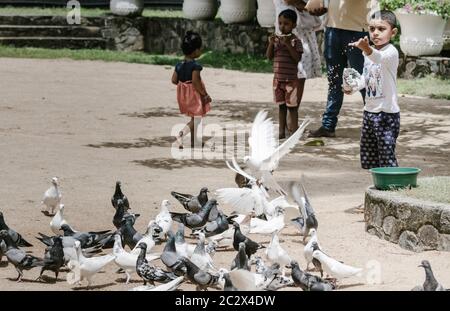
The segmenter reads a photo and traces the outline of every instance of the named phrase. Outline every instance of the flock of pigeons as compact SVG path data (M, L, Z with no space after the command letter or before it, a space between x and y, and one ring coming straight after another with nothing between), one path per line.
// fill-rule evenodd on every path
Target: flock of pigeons
M74 229L64 218L64 207L57 177L53 178L51 187L46 191L42 202L46 207L46 213L53 216L50 226L54 236L38 233L37 239L46 245L44 257L40 258L27 253L23 248L33 246L18 233L6 225L2 211L0 213L0 262L4 255L18 273L17 282L22 280L24 270L40 267L40 281L44 271L53 271L57 280L60 271L70 269L70 277L66 279L72 284L80 284L85 279L89 288L93 282L93 277L107 265L114 263L125 276L127 284L134 272L143 280L143 285L132 289L142 291L164 291L175 290L184 282L191 282L197 290L220 289L227 291L276 290L289 286L299 287L306 291L330 291L336 289L341 279L362 276L363 269L353 267L331 257L322 250L318 238L318 221L302 182L290 182L285 189L274 180L273 171L277 169L280 159L291 151L299 141L309 121L305 121L296 132L278 146L275 140L274 126L264 110L257 114L253 123L249 140L251 155L243 159L249 171L242 170L235 158L225 164L235 173L238 187L218 189L215 198L210 198L208 188L202 188L197 196L174 192L170 194L186 209L185 213L171 212L171 203L167 200L162 201L159 214L149 222L146 231L142 234L133 227L139 215L131 212L129 200L122 192L121 183L117 182L111 203L115 210L112 222L116 229L94 232L81 232ZM295 259L290 256L280 243L279 236L288 223L293 225L303 237L304 251L307 266L304 271ZM426 271L426 282L413 290L446 290L434 278L429 262L423 261L421 265ZM229 267L218 267L213 258L219 251L234 249L236 254ZM254 234L271 236L270 242L266 247L250 238ZM198 240L196 244L186 243L185 228L189 228L192 236ZM219 207L219 202L231 206L235 211L227 216ZM151 252L157 243L165 243L162 253ZM158 267L152 261L161 260L163 267ZM97 254L111 249L108 254L101 256Z

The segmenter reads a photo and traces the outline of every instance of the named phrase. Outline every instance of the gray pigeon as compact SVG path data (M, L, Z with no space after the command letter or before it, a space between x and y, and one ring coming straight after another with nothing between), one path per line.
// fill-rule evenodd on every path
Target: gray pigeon
M58 280L58 276L60 268L64 265L65 261L64 257L63 242L62 237L58 236L53 238L53 245L48 247L45 253L44 258L44 265L41 269L40 276L39 274L38 280L42 280L42 276L43 272L48 270L54 272L56 281Z
M220 234L224 232L229 229L229 225L233 220L235 218L239 216L239 215L226 216L222 211L218 211L218 214L217 218L213 221L208 221L204 228L202 230L206 237L208 237Z
M137 259L136 266L136 271L139 276L144 280L144 284L145 286L149 281L153 286L155 281L165 283L169 282L176 279L178 277L173 273L164 271L159 268L149 264L146 258L147 244L142 242L136 246L141 249L140 253Z
M233 247L237 252L239 249L239 244L242 242L246 243L245 244L245 249L248 259L252 255L256 253L258 249L265 248L264 246L259 244L242 234L239 224L237 222L233 222L233 227L234 225L235 231L233 237Z
M113 218L113 225L118 229L121 227L122 221L125 218L131 217L135 221L138 216L139 218L140 214L132 214L127 212L127 209L125 205L123 200L119 199L118 201L117 199L117 205L116 212ZM133 224L134 226L134 221Z
M207 223L210 212L213 207L217 206L217 200L212 199L207 202L205 206L196 213L190 213L192 214L184 213L178 213L170 212L171 216L173 220L184 224L184 225L192 230L203 227Z
M134 227L134 224L135 218L127 216L123 219L122 220L121 225L118 231L120 232L123 240L123 244L128 246L131 250L134 249L137 244L143 237L143 235L138 232L137 231Z
M248 262L248 259L245 248L246 248L245 243L246 242L240 242L239 244L239 248L238 252L231 265L231 270L238 269L244 269L249 271L252 269L251 268Z
M189 280L191 282L196 285L196 291L204 290L206 291L208 287L218 287L219 276L209 273L200 269L186 257L182 257L182 261L183 261L185 265L187 270L185 275Z
M121 186L121 182L119 181L116 182L115 191L111 199L112 206L116 209L117 209L119 200L123 201L124 206L126 212L129 208L130 209L128 198L122 193Z
M165 264L168 269L173 272L178 276L183 276L186 272L186 268L185 264L179 255L177 255L175 245L175 237L170 230L168 233L168 239L165 246L163 251L160 257L161 261Z
M430 263L426 260L423 260L419 266L424 268L426 277L424 282L422 286L417 286L412 290L415 291L446 291L446 289L439 283L438 282L434 276Z
M3 256L6 252L7 248L5 242L2 240L0 240L0 263L2 260Z
M196 196L188 194L184 194L173 191L172 190L171 195L179 201L187 211L194 213L196 213L200 211L202 207L204 207L208 201L208 197L207 193L209 192L208 188L205 187L200 190L200 194Z
M64 236L72 237L73 238L79 241L80 243L81 248L85 248L95 246L98 242L100 240L110 236L111 235L110 230L95 232L74 232L69 225L65 224L63 224L60 230L64 232Z
M5 254L9 262L13 265L18 273L17 282L21 282L23 277L23 270L29 270L35 267L44 266L44 261L37 257L28 254L24 251L18 248L10 236L7 230L0 230L0 239L4 241L6 245L6 250Z
M303 242L305 242L310 230L314 228L317 230L318 226L318 222L304 186L301 182L297 183L293 182L289 184L289 188L292 196L294 200L297 204L301 212L301 216L291 220L292 223L298 228L300 232L303 236Z
M25 240L21 235L12 229L8 227L8 226L5 222L3 213L0 210L0 230L7 230L9 235L14 243L18 245L16 246L23 247L32 247L33 245Z
M222 275L225 283L224 286L224 291L238 291L238 289L233 286L235 285L233 285L229 275L230 274L226 273Z
M290 266L291 264L292 271L291 276L293 280L295 285L299 287L305 291L331 291L335 289L335 284L325 281L321 278L317 276L311 274L307 272L302 271L296 261L291 261Z

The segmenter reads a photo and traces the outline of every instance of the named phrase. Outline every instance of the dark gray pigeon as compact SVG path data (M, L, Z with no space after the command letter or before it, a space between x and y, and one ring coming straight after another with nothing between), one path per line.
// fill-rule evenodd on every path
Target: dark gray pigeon
M200 269L186 257L182 257L182 261L183 261L185 265L187 270L185 275L189 280L192 284L196 285L196 291L204 290L207 291L208 287L213 287L217 288L218 286L219 276L209 273Z
M293 280L295 285L299 287L304 291L331 291L336 288L334 284L330 282L326 281L319 277L311 274L307 272L302 271L296 261L291 261L290 265L292 269L291 276Z
M122 200L125 208L125 211L129 209L130 209L128 198L122 193L121 187L121 183L122 182L118 181L116 182L115 191L111 199L112 206L116 209L117 209L119 200Z
M137 231L134 227L135 218L127 216L123 219L122 220L121 225L118 231L119 231L121 235L123 240L123 244L128 246L131 250L134 249L137 244L143 237L143 235L138 232Z
M210 212L213 207L217 206L217 200L212 199L207 202L205 206L196 213L190 213L192 214L184 213L178 213L170 212L171 216L173 220L184 224L184 225L192 230L203 227L207 223Z
M81 248L86 248L94 246L98 243L98 241L105 238L105 237L109 237L111 235L110 230L95 232L74 232L69 225L65 224L63 225L62 225L60 230L64 232L64 236L68 236L80 241Z
M423 260L419 266L424 268L426 277L424 282L422 286L417 286L412 290L415 291L446 291L446 289L438 282L434 276L431 266L431 265L428 260Z
M28 254L24 251L18 248L16 243L14 243L7 230L0 230L0 239L4 241L6 245L6 250L5 254L7 258L9 263L13 265L18 273L17 282L21 282L23 277L23 270L29 270L35 267L42 266L44 265L44 261L42 259Z
M248 259L245 248L245 242L240 242L239 244L239 248L238 252L231 265L231 270L238 269L244 269L249 271L252 269L251 268L248 262Z
M265 248L265 246L261 245L242 234L239 224L237 222L233 222L233 227L234 225L235 231L233 237L233 247L237 252L239 249L239 244L242 242L246 243L245 244L245 251L247 255L248 259L252 255L256 253L258 249Z
M140 215L141 214L133 214L128 212L123 200L119 199L118 201L117 199L117 205L116 212L113 218L113 224L118 230L121 226L123 218L132 218L133 220L133 226L135 221Z
M161 261L165 264L168 269L173 272L178 276L183 276L186 272L186 268L185 264L181 258L176 252L175 243L175 237L170 230L168 233L168 239L165 246L163 251L160 257Z
M53 245L48 247L45 253L44 258L44 265L41 270L40 274L37 280L42 280L42 274L46 271L53 271L55 274L55 278L57 282L60 269L65 263L63 243L62 237L58 236L53 238Z
M136 246L141 249L136 264L136 271L139 276L144 280L144 285L146 285L149 281L153 286L155 281L158 282L166 283L176 279L178 276L173 273L165 271L159 268L149 264L145 256L146 256L147 244L142 242Z
M14 243L18 245L16 246L23 247L32 247L33 245L25 240L20 234L13 230L14 229L9 228L4 219L4 215L0 210L0 230L7 230L9 235Z
M233 220L235 218L239 216L239 215L226 216L222 211L218 211L218 217L213 221L208 221L204 228L202 230L206 237L208 237L220 234L224 232L229 229L229 225Z
M190 212L195 213L199 212L201 208L205 206L208 201L208 194L206 194L210 191L205 187L200 190L200 194L196 196L188 194L184 194L173 191L172 190L171 195L179 201L186 210Z

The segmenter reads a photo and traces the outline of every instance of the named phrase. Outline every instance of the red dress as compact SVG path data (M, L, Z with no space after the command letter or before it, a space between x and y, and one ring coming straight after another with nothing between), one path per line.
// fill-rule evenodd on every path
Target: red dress
M175 69L177 73L179 81L177 85L177 99L179 107L181 113L191 117L201 116L201 117L205 116L207 112L211 111L211 106L210 102L203 102L201 96L195 89L192 83L192 71L197 70L202 70L202 67L195 60L187 62L185 61L178 64ZM201 82L203 87L204 87L203 81Z

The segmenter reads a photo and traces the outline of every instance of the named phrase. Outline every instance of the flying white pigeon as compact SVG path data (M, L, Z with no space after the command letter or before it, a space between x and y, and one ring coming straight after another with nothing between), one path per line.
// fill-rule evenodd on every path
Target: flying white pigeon
M88 283L87 287L89 288L92 283L92 279L95 274L101 271L104 267L115 259L114 255L110 254L98 257L94 257L88 258L84 257L81 251L81 246L79 241L76 241L74 247L77 253L78 260L70 260L68 266L70 270L71 270L75 277L72 283L73 284L78 281L78 284L81 285L81 281L86 279Z
M275 140L274 129L274 125L271 119L267 117L267 111L260 111L256 116L252 125L251 134L249 138L249 143L251 151L249 156L244 157L244 162L252 172L252 175L259 179L270 189L277 192L282 195L287 194L276 181L273 177L272 172L278 168L279 162L282 158L292 150L299 141L310 121L307 119L302 123L295 133L294 133L282 144L278 146Z
M315 259L319 260L321 264L324 271L330 276L339 280L350 277L354 276L361 277L363 269L361 268L356 268L342 263L330 257L321 251L316 249L312 254Z
M320 244L318 240L317 233L316 229L311 229L310 231L310 235L311 237L307 244L305 245L304 250L304 256L306 260L307 264L306 270L309 270L309 266L311 262L312 264L313 258L313 250L314 252L313 246L312 246L314 242L318 244L319 248L321 248Z
M46 210L47 212L51 211L50 214L53 215L55 210L59 205L61 201L62 195L61 191L59 189L58 178L54 176L51 180L52 185L48 188L44 194L41 204L43 204L46 206Z
M281 247L277 233L278 232L274 232L273 234L272 232L272 238L270 243L268 247L265 252L268 259L269 260L273 263L278 263L280 266L282 270L282 274L284 277L285 273L285 266L290 264L291 260L291 259L287 252Z
M69 226L73 232L78 232L72 228L67 222L64 218L64 204L59 204L59 208L57 212L50 222L50 225L51 229L55 235L60 235L61 233L60 228L61 230L61 226L65 224Z
M131 273L136 272L136 264L139 254L130 253L124 250L122 244L121 238L119 234L114 235L115 241L113 249L113 255L115 256L114 261L116 265L125 271L126 277L126 284L128 284L131 277ZM160 256L155 254L151 255L146 255L146 258L149 262L154 260L159 259Z

